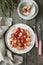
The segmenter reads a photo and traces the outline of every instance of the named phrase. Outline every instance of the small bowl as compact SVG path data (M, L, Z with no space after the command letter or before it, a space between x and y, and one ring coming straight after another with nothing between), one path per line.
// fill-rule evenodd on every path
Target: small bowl
M28 0L30 1L21 1L18 6L17 9L17 11L19 15L22 19L29 20L34 18L38 13L38 6L36 2L32 0ZM26 14L21 11L21 9L24 7L26 7L32 4L33 4L32 9L31 7L31 12L30 13L26 13Z

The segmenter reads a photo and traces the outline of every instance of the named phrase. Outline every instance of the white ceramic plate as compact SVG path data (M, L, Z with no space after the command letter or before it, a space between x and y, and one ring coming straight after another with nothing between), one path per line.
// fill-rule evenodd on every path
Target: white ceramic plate
M36 18L36 14L37 15L39 10L38 6L36 2L32 0L27 1L29 0L25 1L21 1L18 6L17 9L17 11L19 15L22 19L29 20L34 18L35 16ZM30 15L29 13L26 17L21 11L21 9L25 6L29 6L27 5L31 4L33 3L33 6L31 10Z
M19 54L23 54L30 51L33 47L35 42L35 36L33 31L28 25L24 24L23 24L19 23L21 24L16 24L11 27L7 32L5 36L5 39L7 47L13 52ZM30 32L31 36L31 40L30 44L32 44L28 47L27 47L23 50L18 50L15 48L11 48L10 45L10 40L9 39L13 29L15 28L19 28L18 27L26 29Z

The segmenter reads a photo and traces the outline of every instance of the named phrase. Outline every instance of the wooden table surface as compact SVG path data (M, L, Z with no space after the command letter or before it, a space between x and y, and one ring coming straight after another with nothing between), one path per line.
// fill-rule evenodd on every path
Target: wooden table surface
M41 23L42 29L42 34L43 32L43 0L35 0L39 6L39 12L36 18L35 18L31 20L26 21L26 20L21 19L18 14L16 9L14 9L13 13L12 11L10 17L14 18L13 19L13 24L20 23L24 23L28 25L33 27L36 23L36 25L40 23ZM43 53L40 57L38 54L38 50L39 49L35 48L35 45L34 48L29 52L25 54L21 55L19 55L23 57L23 63L20 65L43 65ZM42 44L43 42L43 33L42 35ZM0 16L2 16L1 14Z

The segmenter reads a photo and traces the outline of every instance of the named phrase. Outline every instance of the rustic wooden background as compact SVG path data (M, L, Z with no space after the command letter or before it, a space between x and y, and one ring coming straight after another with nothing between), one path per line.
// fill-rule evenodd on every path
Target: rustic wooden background
M10 15L8 15L8 12L7 14L8 18L10 16L11 17L13 18L13 24L20 23L24 23L32 27L36 24L37 26L40 22L41 23L42 29L42 44L43 42L43 0L35 0L39 6L39 12L36 18L35 18L31 20L26 21L26 20L21 19L18 14L16 9L15 8L13 12L10 12ZM43 53L40 57L38 54L38 49L35 48L35 45L34 48L29 52L20 56L24 57L23 58L23 63L20 65L43 65ZM4 16L1 12L0 15L0 16ZM16 0L15 1L16 3Z

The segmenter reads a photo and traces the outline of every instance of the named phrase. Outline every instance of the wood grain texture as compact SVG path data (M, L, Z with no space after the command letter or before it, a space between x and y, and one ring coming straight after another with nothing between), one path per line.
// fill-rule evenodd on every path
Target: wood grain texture
M10 13L10 17L14 18L13 19L13 24L20 23L24 23L32 27L36 24L37 25L39 25L40 22L42 26L42 43L43 41L43 0L35 0L39 6L39 12L36 18L35 18L31 20L26 21L26 20L21 19L18 14L16 9L14 9L14 11ZM35 45L34 48L29 52L25 54L21 55L24 59L23 58L23 63L20 65L43 65L43 53L40 57L38 54L38 49L35 48ZM1 14L0 16L5 16Z

